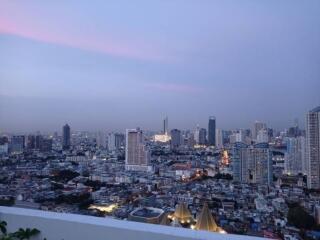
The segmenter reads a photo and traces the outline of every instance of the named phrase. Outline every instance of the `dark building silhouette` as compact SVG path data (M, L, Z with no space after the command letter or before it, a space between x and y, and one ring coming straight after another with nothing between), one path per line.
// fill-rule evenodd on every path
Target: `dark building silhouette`
M211 146L216 146L216 118L214 116L210 116L209 118L208 129L208 144Z
M182 144L182 140L181 131L177 129L173 129L172 131L171 129L171 148L177 148Z
M70 149L71 143L71 141L70 126L67 124L63 126L63 131L62 142L62 146L63 150L67 150Z

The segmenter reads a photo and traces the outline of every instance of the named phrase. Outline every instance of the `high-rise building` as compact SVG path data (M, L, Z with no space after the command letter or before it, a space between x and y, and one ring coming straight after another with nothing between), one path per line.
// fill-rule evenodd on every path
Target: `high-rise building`
M221 129L216 129L216 147L219 148L223 148L223 133Z
M0 145L2 145L6 143L9 143L9 140L7 136L4 136L0 137Z
M273 180L272 160L272 156L268 144L262 143L253 145L249 145L242 143L235 143L232 149L233 162L232 160L233 177L234 181L249 183L267 184L271 184Z
M196 144L199 144L199 135L200 129L199 125L197 125L195 130L194 133L193 137L194 135L194 140Z
M9 143L2 143L4 144L0 144L0 155L5 154L7 154L9 149L8 144Z
M236 142L245 142L245 131L241 129L236 133L235 134Z
M42 138L40 148L39 148L41 152L50 152L52 150L52 146L53 142L52 138Z
M214 116L210 116L209 118L208 127L208 144L211 146L216 146L216 118Z
M171 132L171 147L174 149L179 147L182 143L182 138L181 131L177 129L172 129Z
M7 154L9 150L9 143L8 145L9 141L8 138L5 136L1 137L0 138L0 155L5 154Z
M206 135L207 133L205 128L200 128L197 124L197 127L194 133L194 139L196 143L196 144L201 145L205 145L206 143Z
M27 138L27 149L35 149L36 141L36 139L34 135L29 135Z
M305 161L305 137L301 136L299 137L293 138L295 137L287 138L285 140L286 144L285 163L285 173L290 174L296 175L300 173L304 173L305 172L304 168L306 167L304 165Z
M98 147L101 148L105 149L107 146L107 137L105 132L103 131L99 131L97 134L96 138L96 142Z
M260 130L265 129L266 129L266 124L258 121L257 120L254 124L252 131L252 138L253 140L257 140L257 137Z
M35 147L36 149L40 149L42 144L43 138L42 136L38 134L38 135L35 136Z
M163 121L163 134L164 134L168 135L168 117L166 116Z
M206 142L206 138L207 132L205 128L200 128L198 124L194 133L194 139L196 143L196 144L201 145L205 145L207 141Z
M124 142L125 139L124 134L120 133L110 133L108 136L108 150L111 151L116 151L118 150L125 145Z
M25 147L25 136L21 135L19 136L12 136L11 141L9 147L10 152L13 153L19 153L23 152L23 151Z
M133 171L151 171L150 160L150 153L145 144L144 140L143 131L138 128L136 129L127 129L126 132L126 153L125 166L126 170Z
M257 134L256 141L258 143L268 143L269 141L269 137L268 130L264 128L262 129L260 129Z
M320 189L320 106L308 112L306 116L306 147L307 169L307 184L308 188L313 189Z
M70 126L67 124L63 126L63 131L62 142L62 146L63 150L67 150L70 149L71 143L71 135Z
M205 128L201 128L199 131L199 140L198 144L200 145L204 145L208 142L206 140L207 134L207 132Z

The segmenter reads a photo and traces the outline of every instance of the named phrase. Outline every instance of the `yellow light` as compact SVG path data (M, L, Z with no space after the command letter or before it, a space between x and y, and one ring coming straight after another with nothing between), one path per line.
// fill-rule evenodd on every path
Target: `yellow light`
M222 229L218 231L220 232L218 233L222 234L226 234L227 232L224 230Z
M195 225L191 225L190 228L194 230L195 229Z
M169 135L165 134L157 134L155 135L154 136L154 141L156 142L160 142L165 143L170 141L171 139L171 138Z
M91 205L89 208L90 209L94 209L110 213L111 212L112 212L119 206L116 204L111 204L108 206Z

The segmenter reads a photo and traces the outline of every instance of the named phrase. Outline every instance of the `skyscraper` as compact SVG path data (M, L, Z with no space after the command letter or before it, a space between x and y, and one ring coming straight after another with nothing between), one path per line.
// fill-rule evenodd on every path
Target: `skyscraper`
M172 129L171 132L171 146L174 150L174 148L178 148L181 145L182 141L181 131L177 129Z
M168 132L168 117L166 116L163 121L163 134L166 134L167 136Z
M149 171L151 170L150 161L150 153L147 148L144 142L144 138L142 130L141 131L138 127L137 129L127 129L126 132L126 153L125 166L126 170L133 171Z
M320 189L320 106L308 112L306 118L306 146L307 168L307 184L308 188L313 189Z
M211 146L216 146L216 118L214 116L210 116L209 118L208 129L208 144Z
M63 131L62 142L62 146L63 150L67 150L70 149L71 143L71 139L70 128L68 124L67 124L63 126Z

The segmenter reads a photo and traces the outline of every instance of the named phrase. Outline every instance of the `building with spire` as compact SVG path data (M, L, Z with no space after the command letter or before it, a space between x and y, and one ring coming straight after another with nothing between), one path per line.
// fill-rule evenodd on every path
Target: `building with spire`
M208 207L208 205L209 204L205 203L200 213L197 218L196 224L194 225L193 229L200 230L208 231L213 232L226 233L222 228L217 225Z
M193 222L193 218L190 212L185 203L179 203L176 207L175 211L172 215L168 215L168 218L172 220L173 221L177 221L181 224L189 224Z
M168 135L168 117L166 116L163 121L163 134Z

